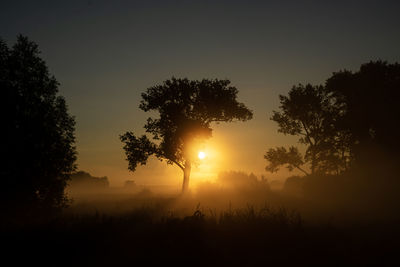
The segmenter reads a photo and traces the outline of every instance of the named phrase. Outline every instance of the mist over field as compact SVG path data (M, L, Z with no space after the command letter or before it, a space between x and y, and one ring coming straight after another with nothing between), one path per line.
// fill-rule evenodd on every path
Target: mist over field
M71 264L78 257L81 262L94 263L99 265L152 264L196 259L194 264L205 265L209 264L237 266L266 264L289 265L295 263L301 265L340 265L391 264L397 257L396 241L400 236L398 228L397 194L389 195L391 191L384 184L385 194L375 183L369 188L355 178L337 185L338 181L327 178L321 183L321 177L289 177L281 188L271 188L267 180L252 174L231 171L220 173L216 181L200 183L187 194L182 195L179 188L168 186L140 186L129 180L123 187L111 187L104 183L104 177L91 177L92 181L74 184L67 188L68 194L73 200L60 217L36 221L27 228L20 225L8 226L9 232L3 236L12 238L11 247L17 247L15 240L25 240L21 248L28 247L31 254L40 253L33 245L39 239L53 256L61 257L60 251L47 246L61 243L61 248L66 251L73 247L73 253L63 261ZM159 257L154 257L155 250Z
M193 215L198 209L206 215L219 215L228 210L232 211L246 209L250 207L259 210L265 208L278 209L286 209L287 211L299 213L306 223L329 224L333 226L356 225L393 222L400 220L397 211L397 190L398 182L395 175L389 171L384 175L392 180L379 185L375 180L365 183L364 178L355 173L341 177L309 177L291 176L280 186L271 186L267 178L236 171L229 171L220 173L215 181L199 183L186 195L182 196L179 187L173 186L148 186L138 185L129 179L123 187L111 187L107 184L98 184L94 182L90 184L77 184L66 189L68 194L72 199L71 205L65 212L69 214L77 214L84 215L100 213L111 215L119 215L145 208L159 208L160 215L167 216L170 212L180 217ZM93 180L102 179L94 177ZM373 179L371 176L365 179Z

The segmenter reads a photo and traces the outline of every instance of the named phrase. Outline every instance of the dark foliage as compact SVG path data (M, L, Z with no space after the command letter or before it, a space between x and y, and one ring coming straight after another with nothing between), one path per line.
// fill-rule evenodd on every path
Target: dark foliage
M296 176L291 176L286 179L284 184L283 187L283 192L286 193L291 194L291 195L300 197L303 196L304 189L303 187L305 178L304 177Z
M293 87L287 96L280 95L280 111L274 111L271 119L279 124L279 132L299 137L299 143L306 146L305 154L303 158L295 147L291 147L288 152L284 147L269 150L265 156L269 163L267 170L272 172L277 171L279 166L287 165L290 170L297 168L308 174L301 165L308 165L311 174L341 174L347 171L355 164L367 167L383 157L391 157L394 162L400 158L398 152L400 148L399 129L397 123L400 119L400 108L396 103L400 96L400 65L378 61L368 63L361 66L359 71L353 72L345 70L335 73L329 78L324 86L301 85Z
M305 145L306 149L304 157L301 156L297 148L291 147L288 152L284 147L269 150L265 157L271 164L267 166L267 170L273 172L277 170L279 166L287 164L290 171L296 168L307 174L302 165L308 164L310 169L310 173L339 173L347 169L349 153L345 141L347 137L346 133L335 128L335 123L341 116L341 109L332 102L332 97L323 86L313 86L309 84L305 86L301 85L295 86L289 91L288 96L280 95L280 111L274 111L271 120L277 122L279 127L278 131L282 133L297 136L299 137L299 143Z
M137 137L130 131L120 137L125 149L130 170L134 171L138 164L145 165L148 157L153 155L162 160L166 160L168 164L176 164L184 172L183 191L187 191L192 163L196 160L196 154L195 143L211 137L212 133L211 122L218 122L245 121L252 118L252 113L244 104L236 101L238 90L230 85L230 80L193 80L172 78L159 85L148 88L146 92L142 94L141 109L146 112L156 110L159 114L159 118L148 118L147 123L144 127L147 133L152 134L152 141L145 135Z
M295 167L307 175L309 174L301 167L304 163L303 158L299 151L295 146L291 146L287 151L285 147L278 147L269 149L264 156L265 159L269 161L269 165L266 168L267 171L273 172L277 172L279 169L279 167L286 164L289 171L292 171Z
M109 187L109 183L108 178L107 176L101 177L95 177L86 172L82 171L78 171L78 172L71 174L70 179L69 185L72 187L94 188L105 188Z
M363 64L357 72L353 72L345 70L335 73L326 81L326 90L331 94L336 106L340 107L343 114L337 122L335 126L338 131L345 131L350 134L349 143L349 147L357 159L364 157L370 157L368 149L380 149L392 157L399 159L400 140L399 135L400 107L398 104L400 97L400 64L396 63L392 64L386 62L378 61Z
M67 200L64 193L69 175L75 168L74 163L76 159L74 129L74 118L68 114L65 99L57 94L59 85L55 78L51 76L45 63L39 56L38 46L23 36L19 36L15 45L11 49L0 39L0 86L2 94L1 101L3 123L1 145L4 156L2 162L1 171L2 185L0 190L1 206L6 210L14 211L22 209L26 211L31 211L39 209L56 209L64 206Z

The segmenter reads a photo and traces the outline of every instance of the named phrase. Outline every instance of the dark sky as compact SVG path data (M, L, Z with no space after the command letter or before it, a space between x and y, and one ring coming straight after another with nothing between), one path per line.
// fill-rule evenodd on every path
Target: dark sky
M148 87L159 83L173 76L192 79L211 78L228 78L240 90L239 99L255 112L255 117L251 122L217 126L214 132L214 140L208 145L219 151L219 167L263 174L265 165L263 155L270 146L291 144L294 139L278 135L276 126L269 119L272 110L278 108L278 94L284 94L296 83L322 83L335 71L342 69L356 70L363 63L379 59L391 62L400 61L400 1L94 1L3 1L0 5L0 36L11 46L19 33L26 35L38 44L51 72L61 84L60 93L66 97L71 113L76 116L78 159L79 168L101 176L108 175L112 184L118 185L127 179L134 179L141 183L179 183L181 179L165 178L177 170L154 162L132 174L127 173L127 166L118 136L129 129L140 134L147 114L138 109L140 93Z

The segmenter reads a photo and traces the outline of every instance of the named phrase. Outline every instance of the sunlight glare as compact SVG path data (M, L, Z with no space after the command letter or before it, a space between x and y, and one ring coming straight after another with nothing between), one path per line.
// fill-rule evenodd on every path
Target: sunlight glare
M198 158L200 159L204 159L206 156L206 154L202 151L201 150L198 154Z

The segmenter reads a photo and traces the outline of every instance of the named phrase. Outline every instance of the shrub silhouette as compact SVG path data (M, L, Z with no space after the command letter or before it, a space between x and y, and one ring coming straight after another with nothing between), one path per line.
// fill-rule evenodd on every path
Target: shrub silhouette
M73 188L91 189L95 189L108 188L109 184L108 177L104 176L105 177L95 177L86 172L82 171L78 171L78 172L71 174L70 179L69 186Z

